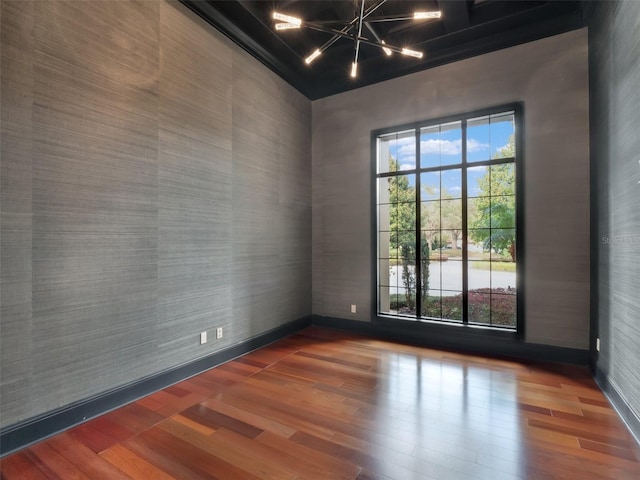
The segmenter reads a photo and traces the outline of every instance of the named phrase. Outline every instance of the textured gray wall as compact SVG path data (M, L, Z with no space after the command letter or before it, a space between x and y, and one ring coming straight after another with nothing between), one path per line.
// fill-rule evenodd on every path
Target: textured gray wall
M640 2L625 1L621 2L598 2L590 27L591 94L592 116L592 160L595 171L596 198L595 213L597 220L593 240L598 260L597 271L598 290L596 294L598 326L596 331L602 343L596 364L634 413L640 419L640 279L640 137L637 132L640 121Z
M2 41L1 60L1 275L0 414L2 427L211 353L311 313L311 179L310 150L311 102L180 5L158 1L27 2L3 0L0 4ZM199 346L199 332L222 326L225 338Z
M582 349L589 347L589 140L587 32L583 29L454 63L313 102L312 150L313 244L313 314L368 321L372 318L371 281L371 167L370 134L372 130L479 109L516 101L524 101L525 161L526 266L524 273L526 293L526 342ZM350 304L357 304L358 314L349 313Z

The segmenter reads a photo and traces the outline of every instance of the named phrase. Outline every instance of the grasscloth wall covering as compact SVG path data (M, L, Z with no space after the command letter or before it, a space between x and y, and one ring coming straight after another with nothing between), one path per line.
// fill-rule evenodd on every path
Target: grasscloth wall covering
M597 358L597 367L622 398L635 416L635 425L640 423L640 305L639 301L640 285L640 137L637 132L640 118L640 2L622 1L618 2L598 2L590 24L590 55L592 122L592 160L595 174L593 184L596 191L594 240L594 250L598 257L597 274L598 289L595 295L598 324L595 334L601 338L601 348Z
M309 101L179 4L157 1L5 1L0 2L2 107L0 131L1 137L1 426L6 426L211 353L311 313L311 214L310 143L311 106ZM200 347L198 339L201 330L210 330L210 342ZM225 327L223 340L211 339L214 327Z
M313 102L312 150L313 154L313 314L367 321L372 318L372 282L375 274L371 266L371 159L370 134L372 130L476 110L518 101L524 102L525 149L524 153L525 197L525 316L526 342L587 350L589 335L589 133L587 31L583 29L458 62ZM357 304L357 314L350 314L350 304Z

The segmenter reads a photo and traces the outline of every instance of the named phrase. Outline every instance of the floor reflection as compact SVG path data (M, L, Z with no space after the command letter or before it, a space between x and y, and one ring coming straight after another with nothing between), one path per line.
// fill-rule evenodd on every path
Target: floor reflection
M505 473L505 478L524 477L521 450L523 444L521 419L518 412L517 383L514 373L493 370L447 359L432 359L405 353L389 353L380 358L376 420L378 429L385 432L387 441L380 445L378 455L383 456L396 449L398 440L414 445L410 454L406 454L407 448L403 447L397 454L405 454L402 464L414 471L427 471L441 478L480 478L485 470L487 477L496 478L496 471Z

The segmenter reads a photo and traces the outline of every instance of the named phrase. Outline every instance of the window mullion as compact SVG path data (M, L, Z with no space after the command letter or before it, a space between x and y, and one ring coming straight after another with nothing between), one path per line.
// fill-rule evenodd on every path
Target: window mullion
M468 246L467 242L468 236L468 211L467 207L468 203L467 178L467 122L465 118L462 122L462 164L461 181L462 211L461 215L462 219L462 305L462 318L463 324L468 324L468 307L469 303L468 292Z
M416 253L415 257L416 295L416 318L420 318L422 310L422 286L421 282L422 278L421 271L422 270L421 265L422 260L421 255L421 195L420 168L420 130L416 128L416 164L416 177L415 181L416 189L416 222L415 226L416 232L416 245L415 249Z

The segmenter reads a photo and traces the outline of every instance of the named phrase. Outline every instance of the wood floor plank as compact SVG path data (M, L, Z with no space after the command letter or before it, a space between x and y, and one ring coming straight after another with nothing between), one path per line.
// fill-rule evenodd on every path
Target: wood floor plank
M199 432L200 434L208 436L215 432L215 429L210 428L196 421L190 419L182 415L176 415L171 418L171 420L180 423L186 427L192 430ZM162 426L164 422L158 425Z
M262 430L266 430L284 437L289 437L296 433L296 429L288 426L279 422L273 421L261 416L222 402L216 399L209 399L201 404L208 408L236 419Z
M552 446L544 442L537 442L533 441L530 448L525 451L525 466L530 478L565 478L569 480L578 479L594 479L637 480L640 474L640 470L630 462L627 463L623 460L619 462L613 461L605 454L598 454L592 455L588 452L581 452L573 447Z
M44 466L47 470L45 471L47 478L57 478L73 480L88 480L91 478L85 474L51 447L48 441L44 441L35 445L30 448L30 452L36 457L39 462L40 468L44 470Z
M165 389L7 457L0 462L1 480L44 479L180 479L367 480L442 479L449 480L586 479L637 480L640 476L640 448L584 367L513 361L420 348L313 326L289 337Z
M141 436L137 436L122 443L124 447L155 467L165 472L172 478L182 479L205 480L216 479L212 475L199 471L196 465L192 465L185 459L173 456L170 452L166 450L167 446L160 444L156 444L152 441Z
M219 435L203 435L201 432L192 430L188 427L181 423L170 420L159 425L160 428L168 433L189 443L194 446L259 478L273 480L295 480L296 474L268 463L257 461L251 451L238 449L234 443L219 440Z
M0 473L2 474L2 478L10 479L37 480L47 480L47 477L43 471L39 468L37 464L32 461L26 453L17 453L6 458L0 460Z
M122 445L118 444L105 451L101 452L100 456L126 474L134 480L146 480L150 479L159 480L171 480L174 478L156 466L133 453Z
M609 443L602 443L583 438L579 438L579 444L584 449L591 450L614 456L635 462L640 460L637 453L632 449L613 445Z
M325 478L342 479L356 479L361 470L361 467L332 456L297 443L285 438L269 432L263 432L257 439L257 441L288 455L292 455L297 458L304 459L307 463L316 465L329 475Z
M619 424L614 424L607 422L597 422L585 417L567 414L563 416L548 416L533 412L527 412L525 415L529 421L529 425L532 425L531 421L536 421L544 423L538 427L559 431L563 433L569 433L578 438L593 439L594 434L597 436L596 441L607 443L614 445L627 445L633 441L630 433L623 427Z
M63 457L90 478L98 480L125 480L130 478L130 477L71 436L64 433L52 438L47 442L57 453Z
M221 428L225 428L250 438L254 438L261 434L263 430L233 417L219 412L200 404L184 411L182 415L193 421L201 424L214 430Z
M294 450L286 448L284 449L275 447L269 440L273 435L268 432L263 433L268 436L260 441L250 440L233 432L223 429L215 433L217 439L230 445L235 445L237 449L244 451L251 452L258 459L267 464L275 465L297 474L297 478L309 480L326 478L327 479L340 479L356 478L343 475L338 475L332 469L330 465L319 464L303 456L298 456Z

